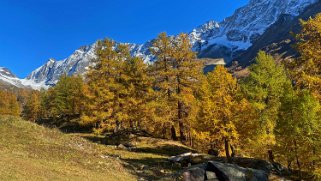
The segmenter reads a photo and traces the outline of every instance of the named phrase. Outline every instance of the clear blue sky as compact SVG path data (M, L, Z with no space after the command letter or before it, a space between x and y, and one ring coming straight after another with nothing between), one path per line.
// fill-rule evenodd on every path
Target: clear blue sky
M226 17L231 15L235 9L246 4L249 0L140 0L30 0L0 0L0 65L8 68L20 78L27 76L31 71L45 63L48 58L63 59L69 56L76 49L83 45L87 45L105 37L108 37L121 42L143 43L157 36L160 32L165 31L169 34L177 34L181 32L188 32L197 26L202 24L209 20L221 21Z

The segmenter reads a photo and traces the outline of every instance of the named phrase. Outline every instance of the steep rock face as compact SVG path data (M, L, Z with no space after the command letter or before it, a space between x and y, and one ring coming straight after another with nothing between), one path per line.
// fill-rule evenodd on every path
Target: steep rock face
M72 55L67 58L63 60L58 61L54 59L49 59L46 64L38 68L34 71L26 78L22 80L24 85L34 87L38 89L41 87L46 88L55 85L59 79L63 74L72 75L84 75L88 71L89 67L93 61L96 57L97 42L89 46L84 46L75 51ZM153 56L149 53L150 42L142 45L132 44L127 44L130 48L131 53L133 56L142 57L146 62L153 61Z
M14 78L16 78L16 76L8 69L4 67L0 67L0 76L4 76Z
M48 86L55 85L59 79L60 76L64 74L70 75L79 74L83 74L87 70L90 63L95 57L95 50L96 44L89 46L85 46L80 48L74 52L71 56L63 60L59 61L53 59L49 59L46 64L45 64L34 71L25 79L23 81L25 85L33 86L37 85L45 87Z
M258 40L254 42L252 46L246 51L238 55L235 59L243 66L248 66L254 59L256 55L259 50L263 50L273 55L278 60L296 57L297 53L294 48L293 45L295 42L293 35L291 35L291 32L296 33L300 32L300 24L299 20L301 19L306 20L311 17L314 17L316 14L321 12L321 1L318 2L309 6L297 16L289 14L285 14L281 15L277 22L270 26Z
M235 59L241 59L240 55L251 57L249 52L262 48L269 44L264 44L264 40L270 40L266 32L276 24L273 34L281 37L286 35L276 32L278 29L277 24L285 18L284 23L292 23L312 4L318 2L318 0L250 0L249 4L236 10L234 14L221 22L210 21L196 28L189 33L189 37L193 46L193 50L198 52L199 57L218 58L223 58L228 62ZM72 75L75 74L84 74L95 57L96 43L92 45L83 47L77 50L69 57L60 61L50 59L46 64L32 72L29 76L22 81L24 85L36 87L46 87L54 85L62 74ZM151 54L149 50L152 45L153 40L141 45L128 43L132 55L142 57L147 62L153 62L154 58ZM246 60L244 58L240 61L246 64Z
M198 52L201 57L207 57L218 58L222 57L229 62L243 52L244 52L255 43L266 30L268 28L276 22L282 15L286 14L292 16L297 16L304 11L306 7L317 2L317 0L251 0L248 5L238 9L235 12L231 17L226 18L223 22L219 23L219 28L216 28L215 32L209 37L207 39L201 40L201 45L197 45L202 48Z

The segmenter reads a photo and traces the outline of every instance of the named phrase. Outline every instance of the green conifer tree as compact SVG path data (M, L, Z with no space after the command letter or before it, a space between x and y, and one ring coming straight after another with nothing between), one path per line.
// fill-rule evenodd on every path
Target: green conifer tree
M257 149L264 149L268 150L268 154L270 161L273 161L273 156L272 147L275 143L274 129L278 118L278 112L281 104L280 99L283 93L285 84L287 83L287 78L283 66L276 63L274 59L269 55L261 51L258 55L254 64L249 67L250 75L242 81L242 90L245 94L247 98L252 104L258 116L256 120L259 127L256 134L257 139L254 143L260 147Z

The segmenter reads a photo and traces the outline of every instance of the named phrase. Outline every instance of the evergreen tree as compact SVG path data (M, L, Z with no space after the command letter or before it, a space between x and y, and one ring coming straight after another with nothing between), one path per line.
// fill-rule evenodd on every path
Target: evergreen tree
M79 115L81 112L82 106L83 92L82 94L83 88L83 81L81 77L77 76L72 76L62 75L59 80L55 87L52 88L53 90L54 97L52 101L53 101L52 110L55 115L60 116L66 116Z
M83 88L84 90L84 84L83 79L79 76L72 76L62 75L56 85L56 86L52 87L47 90L42 89L38 95L32 94L28 97L27 102L25 106L24 112L27 119L35 120L35 117L46 119L52 119L56 120L57 118L61 118L69 120L72 118L79 118L85 104L84 99Z
M258 116L256 120L255 120L259 126L256 135L257 139L254 143L260 147L257 149L262 149L264 148L268 150L269 156L270 161L273 161L273 153L271 148L275 144L274 129L276 122L278 118L278 114L279 108L281 104L280 99L283 93L285 84L287 83L287 78L283 66L276 63L274 59L269 55L261 51L258 55L254 64L249 67L250 75L243 80L242 86L242 90L245 94L247 98L252 104Z
M296 163L296 168L300 171L300 175L302 178L301 171L303 168L308 169L309 165L315 165L315 163L321 159L317 156L320 154L320 124L321 122L319 114L320 112L320 105L317 99L312 96L309 91L305 90L300 90L296 91L291 87L289 85L281 99L282 104L280 108L279 117L276 128L277 143L277 147L278 151L283 159L288 163L288 167L291 167L291 163L294 162Z

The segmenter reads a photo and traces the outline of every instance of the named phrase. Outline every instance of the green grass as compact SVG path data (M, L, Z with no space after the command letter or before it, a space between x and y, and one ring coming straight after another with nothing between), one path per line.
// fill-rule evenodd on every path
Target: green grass
M0 116L0 179L3 180L100 180L136 180L143 178L146 180L156 180L171 175L180 169L174 166L167 161L168 157L193 150L177 142L147 137L138 137L134 142L138 148L131 151L117 149L115 146L109 146L98 143L103 137L97 137L91 134L65 134L56 129L49 129L33 123L28 122L16 117Z

